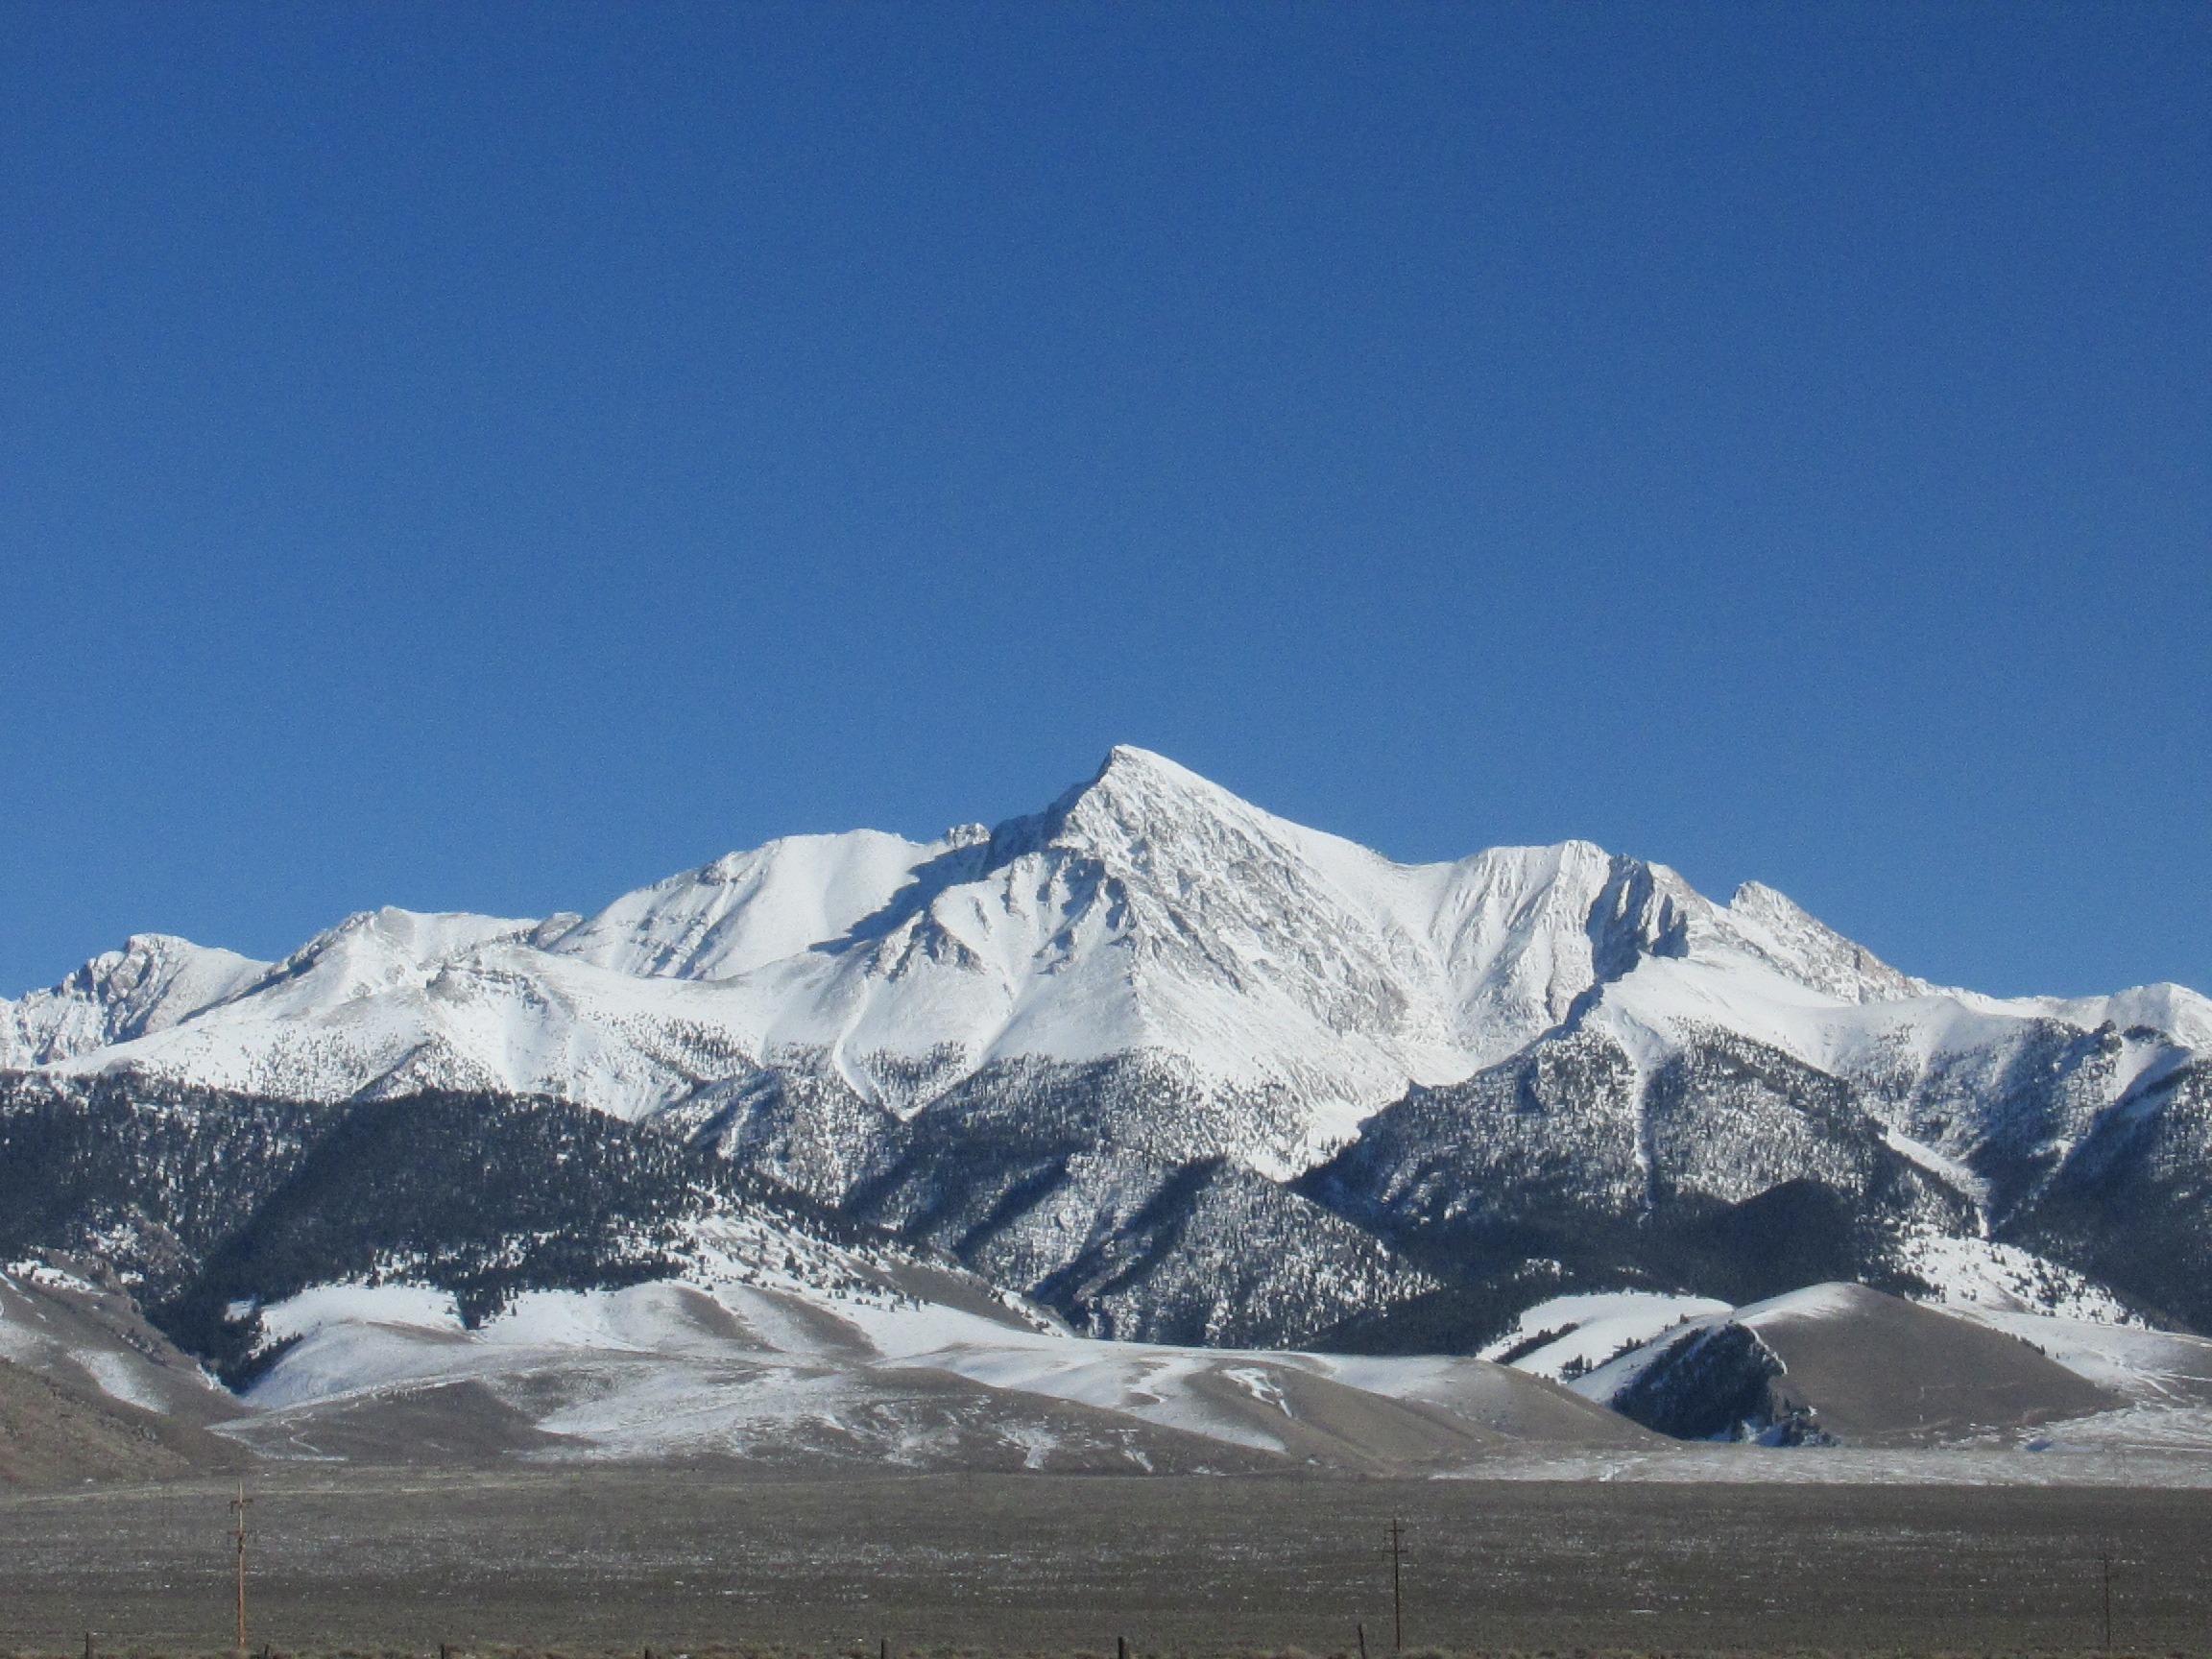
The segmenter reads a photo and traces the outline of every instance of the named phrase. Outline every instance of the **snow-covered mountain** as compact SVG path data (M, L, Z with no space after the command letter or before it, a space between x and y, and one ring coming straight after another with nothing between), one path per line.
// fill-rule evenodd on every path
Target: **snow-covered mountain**
M1532 1300L1606 1278L1747 1299L1837 1275L1924 1285L1930 1238L2002 1245L2063 1260L2179 1320L2212 1321L2212 1237L2191 1185L2212 1161L2212 1001L2174 985L2082 1000L1994 999L1912 979L1754 882L1718 904L1668 869L1575 841L1414 867L1268 814L1159 756L1118 747L1095 775L1038 814L918 843L872 831L777 840L628 894L592 916L508 919L386 910L350 917L274 966L150 936L0 1010L0 1066L326 1103L395 1098L426 1089L557 1097L685 1139L761 1177L957 1260L1098 1334L1180 1342L1472 1342Z
M254 983L267 970L268 964L167 935L146 934L130 937L123 950L96 955L56 987L32 993L12 1003L0 998L0 1067L39 1066L165 1030Z
M1292 1094L1296 1109L1216 1148L1281 1175L1306 1166L1411 1082L1456 1082L1561 1022L1584 994L1652 957L1727 954L1801 992L1849 1005L1923 990L1758 887L1716 907L1667 870L1579 844L1489 851L1451 865L1409 866L1266 814L1164 758L1125 747L1045 813L921 844L871 831L782 839L626 895L589 920L421 916L392 909L351 917L273 968L156 936L97 960L60 986L7 1007L11 1062L83 1070L129 1067L203 1083L334 1098L425 1083L556 1092L632 1118L677 1102L713 1075L710 1052L733 1047L749 1063L795 1050L816 1052L861 1097L909 1117L955 1080L1010 1058L1080 1064L1142 1052L1171 1057L1212 1086Z

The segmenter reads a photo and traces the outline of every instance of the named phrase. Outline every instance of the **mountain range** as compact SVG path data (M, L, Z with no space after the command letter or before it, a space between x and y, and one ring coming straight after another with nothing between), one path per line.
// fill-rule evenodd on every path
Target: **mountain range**
M1921 1301L2212 1328L2212 1001L2173 984L2087 998L1996 998L1911 977L1755 882L1717 903L1665 867L1573 841L1412 866L1270 815L1161 757L1125 747L1042 812L918 843L873 831L793 837L719 858L580 914L520 919L384 910L349 917L276 964L150 933L0 1010L0 1252L92 1262L186 1349L246 1386L279 1356L257 1312L325 1285L417 1285L448 1296L468 1326L530 1294L680 1280L712 1228L769 1227L785 1256L854 1249L962 1282L1087 1336L1201 1349L1477 1354L1550 1299L1617 1292L1751 1304L1824 1281L1850 1281Z

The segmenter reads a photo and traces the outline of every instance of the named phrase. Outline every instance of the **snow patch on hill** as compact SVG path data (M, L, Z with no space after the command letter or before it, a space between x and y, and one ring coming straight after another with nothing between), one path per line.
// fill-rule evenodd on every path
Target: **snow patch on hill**
M1480 1357L1540 1377L1572 1381L1668 1331L1699 1316L1729 1312L1730 1305L1711 1298L1642 1291L1580 1293L1550 1298L1523 1310L1510 1330L1481 1350Z
M757 1462L857 1460L913 1467L962 1466L1202 1468L1231 1450L1277 1461L1384 1468L1396 1460L1470 1459L1512 1443L1613 1444L1631 1434L1606 1417L1477 1359L1365 1360L1320 1355L1222 1351L1082 1339L1014 1305L960 1307L870 1284L840 1291L767 1270L744 1240L709 1231L685 1278L613 1291L529 1291L472 1330L445 1294L404 1285L319 1286L261 1310L265 1332L285 1344L247 1397L254 1414L226 1430L275 1455L330 1456L349 1421L390 1400L435 1400L464 1386L482 1388L541 1442L520 1453L538 1460L735 1455ZM1362 1441L1361 1414L1381 1414L1381 1429Z
M2107 1289L2080 1274L2019 1247L1999 1242L1925 1234L1910 1238L1900 1258L1903 1264L1932 1288L1928 1300L1953 1310L1985 1310L1996 1312L2024 1313L2103 1325L2149 1327L2149 1323Z

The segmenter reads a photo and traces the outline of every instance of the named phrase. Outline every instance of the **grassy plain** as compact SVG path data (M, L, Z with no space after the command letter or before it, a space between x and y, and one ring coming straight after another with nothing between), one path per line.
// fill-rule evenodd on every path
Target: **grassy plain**
M1388 1521L1404 1520L1407 1647L1457 1652L2078 1652L2103 1642L2104 1555L2112 1557L2113 1644L2133 1652L2212 1652L2212 1491L1999 1486L1872 1486L1011 1476L766 1479L715 1469L429 1474L295 1468L255 1479L250 1639L285 1652L501 1651L841 1654L1111 1653L1125 1635L1133 1656L1259 1651L1356 1652L1358 1624L1377 1659L1392 1647ZM87 1629L103 1654L217 1652L231 1639L228 1485L201 1481L0 1496L0 1651L81 1654Z

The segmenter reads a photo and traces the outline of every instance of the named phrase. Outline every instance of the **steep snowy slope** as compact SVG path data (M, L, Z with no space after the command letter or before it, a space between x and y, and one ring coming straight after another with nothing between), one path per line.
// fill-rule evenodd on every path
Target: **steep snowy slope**
M1295 1109L1226 1118L1206 1146L1279 1175L1300 1166L1413 1078L1450 1078L1509 1052L1561 1019L1594 980L1599 949L1625 961L1669 921L1665 892L1681 885L1584 845L1490 852L1456 865L1414 869L1267 815L1160 757L1121 749L1094 779L1040 815L919 848L876 837L777 844L631 897L550 943L550 950L655 975L713 981L727 991L725 1021L763 1054L813 1053L860 1098L908 1118L956 1082L999 1062L1035 1059L1074 1066L1135 1054L1168 1055L1199 1089L1288 1098ZM792 864L838 871L840 902L816 912L788 899ZM1591 937L1593 909L1602 904L1603 933ZM776 919L753 926L756 904Z
M274 968L151 937L3 1010L7 1062L94 1070L129 1065L198 1082L333 1098L427 1084L550 1091L630 1118L669 1106L707 1085L810 1055L863 1101L906 1118L960 1080L1005 1060L1080 1065L1142 1053L1178 1067L1201 1093L1256 1103L1222 1115L1201 1146L1279 1177L1309 1166L1408 1085L1457 1082L1579 1014L1596 1020L1636 1056L1663 1051L1681 1030L1714 1024L1887 1091L1909 1117L1932 1079L2032 1029L2144 1031L2128 1077L2212 1041L2212 1003L2172 986L2087 1001L2007 1003L1936 989L1894 971L1757 883L1716 906L1668 870L1579 844L1487 851L1451 865L1408 866L1266 814L1160 757L1126 748L1044 813L920 844L869 831L775 841L627 895L589 920L520 921L385 911L351 918Z
M951 1084L1001 1060L1081 1064L1138 1053L1170 1057L1201 1090L1287 1101L1289 1110L1226 1116L1206 1147L1280 1176L1303 1166L1413 1081L1451 1081L1509 1054L1561 1021L1597 983L1704 935L1743 932L1665 869L1609 856L1585 843L1491 851L1452 865L1411 867L1269 816L1163 758L1121 748L1093 780L1037 816L921 845L869 832L792 839L729 857L617 901L594 918L529 921L383 911L349 919L270 971L243 963L215 996L65 1044L20 1045L22 1061L89 1070L127 1066L206 1083L332 1097L424 1085L550 1089L632 1117L778 1056L815 1054L862 1099L908 1117ZM1840 943L1806 927L1759 930L1756 948L1788 969L1864 994ZM9 1010L21 1028L58 994L40 994Z
M620 898L596 916L554 931L551 949L629 974L695 979L726 979L801 953L814 945L842 938L863 921L881 912L924 869L957 850L988 840L988 830L978 826L953 830L938 842L922 845L876 831L787 837L750 852L736 853Z
M252 985L269 966L225 950L206 949L169 935L146 934L130 937L123 950L94 956L57 987L31 993L15 1002L0 1001L0 1067L37 1066L67 1059L171 1027Z
M1729 937L1716 936L1681 959L1647 959L1607 990L1586 1025L1608 1036L1648 1070L1719 1031L1755 1042L1851 1085L1904 1153L1975 1201L1983 1230L2001 1229L2024 1216L2078 1146L2125 1101L2144 1099L2212 1050L2212 1002L2179 986L2153 986L2099 998L2003 1000L1900 980L1891 996L1846 1000L1809 990L1809 974L1773 972Z

